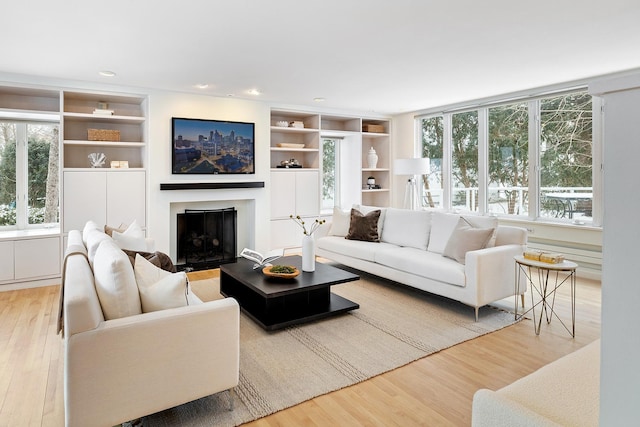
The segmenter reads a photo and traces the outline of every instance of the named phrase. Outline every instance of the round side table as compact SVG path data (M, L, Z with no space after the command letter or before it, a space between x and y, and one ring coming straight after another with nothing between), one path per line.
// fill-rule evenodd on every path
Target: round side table
M533 315L535 334L539 336L542 319L544 313L547 323L551 322L552 317L555 316L568 332L575 338L575 303L576 273L577 263L566 260L560 263L550 263L532 260L520 255L514 257L516 266L515 289L516 293L515 314L516 320L531 311ZM572 321L570 330L554 310L556 291L565 282L569 282L571 291L571 311ZM518 308L517 297L519 290L521 278L523 274L531 287L531 293L532 307L525 311L518 317ZM540 315L536 321L536 306L540 306ZM540 297L540 301L534 302L534 293Z

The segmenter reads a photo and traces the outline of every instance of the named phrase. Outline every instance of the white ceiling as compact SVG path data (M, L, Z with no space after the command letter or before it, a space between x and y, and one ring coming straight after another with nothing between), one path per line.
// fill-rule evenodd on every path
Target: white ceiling
M0 72L25 74L126 86L249 98L247 90L255 88L261 91L258 99L274 103L391 114L422 109L640 67L640 0L422 0L269 0L112 0L98 1L76 0L7 0L3 3L0 30ZM97 73L102 70L116 71L116 77L104 78ZM194 88L199 82L211 85L206 90ZM327 99L320 105L312 100L318 96Z

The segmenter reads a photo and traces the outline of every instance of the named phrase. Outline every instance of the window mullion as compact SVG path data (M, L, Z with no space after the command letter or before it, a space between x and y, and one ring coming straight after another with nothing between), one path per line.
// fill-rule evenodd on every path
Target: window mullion
M533 100L528 102L528 110L529 118L528 135L529 141L528 145L529 165L529 181L528 185L529 201L529 219L534 220L540 215L540 124L540 100Z
M482 215L488 212L488 198L487 191L489 179L488 176L489 173L488 168L488 112L487 108L482 108L478 110L478 193L478 202L479 206L478 213Z
M443 175L442 173L443 187L443 208L450 210L452 207L452 114L443 114L443 152L442 167Z
M27 196L28 192L27 147L27 123L17 123L16 128L16 224L18 229L22 229L26 228L27 222Z

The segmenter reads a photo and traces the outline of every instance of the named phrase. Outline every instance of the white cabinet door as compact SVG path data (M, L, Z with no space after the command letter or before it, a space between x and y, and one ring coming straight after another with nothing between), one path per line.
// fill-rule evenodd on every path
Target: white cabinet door
M63 188L64 193L63 198L63 231L66 232L76 229L81 231L88 220L94 220L98 225L106 224L106 205L107 201L105 196L106 188L106 172L101 172L65 171L63 177L64 181Z
M60 275L61 263L60 250L60 241L59 237L50 237L48 238L43 238L24 240L18 240L14 242L15 254L15 280L20 280L30 278L34 278Z
M135 219L141 227L145 227L146 223L146 192L145 171L119 171L114 173L107 173L106 196L106 224L118 227L121 224L131 224Z
M301 229L290 219L283 219L279 220L275 220L271 221L271 249L299 247L301 245L302 235L303 235Z
M6 241L4 242L0 242L0 281L13 280L14 276L14 241Z
M295 173L296 177L295 191L296 211L295 213L300 216L318 216L320 211L319 206L320 203L319 198L319 171L301 171Z
M289 218L289 215L295 214L296 202L296 173L289 171L273 171L271 174L271 219L285 218Z

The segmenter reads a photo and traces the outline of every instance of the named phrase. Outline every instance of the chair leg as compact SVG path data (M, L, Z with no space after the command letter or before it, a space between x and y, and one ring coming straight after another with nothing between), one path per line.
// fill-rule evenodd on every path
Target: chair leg
M521 294L521 306L524 310L525 302L525 295L523 294Z
M478 322L479 316L479 307L475 307L475 321Z

